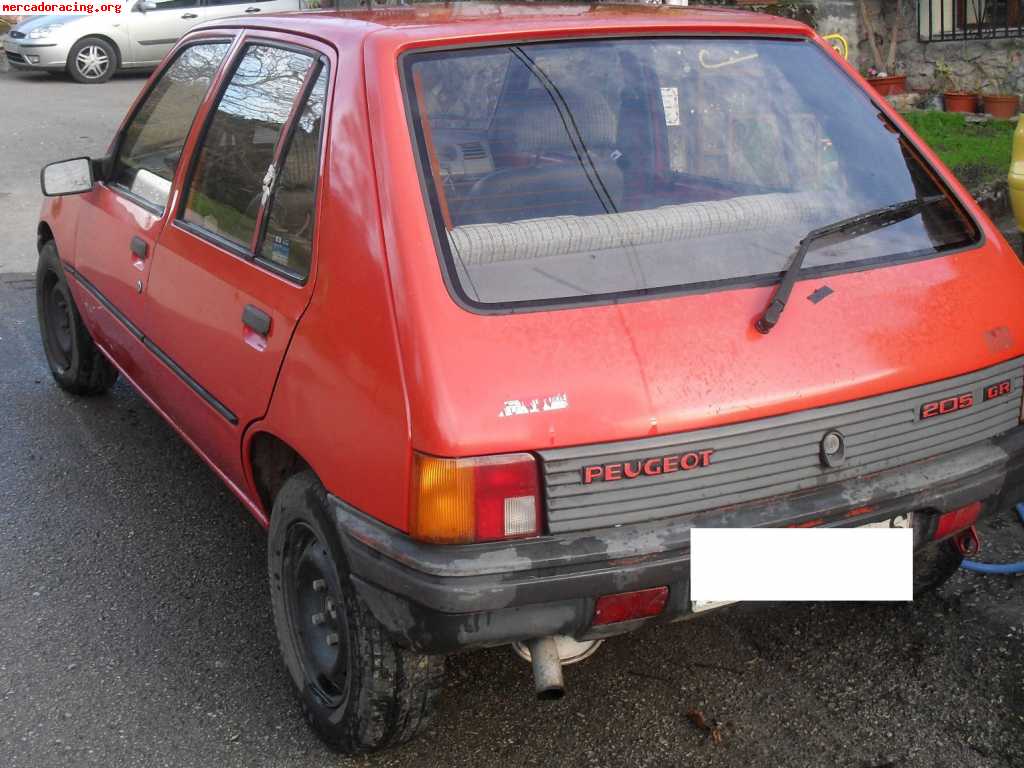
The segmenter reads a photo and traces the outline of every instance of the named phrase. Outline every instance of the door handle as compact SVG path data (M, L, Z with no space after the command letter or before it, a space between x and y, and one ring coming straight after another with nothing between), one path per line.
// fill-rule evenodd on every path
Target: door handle
M261 9L257 7L250 7L246 9L245 8L245 13L256 13L260 12Z
M242 315L242 321L245 326L255 333L263 337L267 336L271 327L271 316L264 311L248 303L244 308Z
M148 252L148 244L140 236L133 236L130 246L131 253L140 261L146 259Z
M198 15L193 13L186 13L181 16L182 19L193 19L198 18Z

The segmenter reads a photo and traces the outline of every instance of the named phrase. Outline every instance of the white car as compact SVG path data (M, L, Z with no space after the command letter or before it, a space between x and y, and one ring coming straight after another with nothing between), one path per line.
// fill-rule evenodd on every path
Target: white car
M201 22L222 17L260 14L302 9L304 0L138 0L125 5L125 12L89 15L50 15L29 17L12 28L2 40L8 63L15 69L66 72L81 83L103 83L120 69L155 67L182 35Z

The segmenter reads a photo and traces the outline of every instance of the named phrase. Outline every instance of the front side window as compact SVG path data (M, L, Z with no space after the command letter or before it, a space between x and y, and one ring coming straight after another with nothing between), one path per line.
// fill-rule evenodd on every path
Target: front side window
M196 159L183 213L185 221L248 251L253 243L259 213L270 198L278 172L274 166L277 148L284 128L315 59L311 54L267 45L253 45L245 51L213 114Z
M126 128L116 156L113 183L161 210L166 205L172 181L186 139L199 106L208 91L214 77L229 48L228 42L195 44L184 49L160 77Z
M891 204L938 195L941 199L914 216L847 241L813 248L804 263L807 271L842 271L901 258L919 258L974 241L979 234L909 144L827 55L810 41L648 38L557 42L412 54L404 59L404 84L420 151L420 163L450 284L471 305L506 307L762 283L778 277L809 230Z

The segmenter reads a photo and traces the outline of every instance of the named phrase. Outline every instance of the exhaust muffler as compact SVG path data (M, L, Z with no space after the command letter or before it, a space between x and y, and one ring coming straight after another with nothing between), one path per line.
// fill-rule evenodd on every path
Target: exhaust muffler
M558 635L535 638L525 642L517 642L513 644L514 652L532 665L536 693L538 700L556 700L564 697L564 681L562 671L562 666L582 661L594 653L601 644L602 640L577 641L572 638Z

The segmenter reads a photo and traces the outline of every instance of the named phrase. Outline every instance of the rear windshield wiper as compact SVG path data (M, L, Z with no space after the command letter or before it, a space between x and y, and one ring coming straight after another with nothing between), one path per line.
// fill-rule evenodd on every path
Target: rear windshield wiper
M765 335L777 324L789 298L811 245L824 240L834 243L840 243L889 226L912 217L931 204L947 199L945 195L934 195L897 203L850 217L810 231L800 242L795 254L786 268L778 285L768 305L755 323L756 330Z

